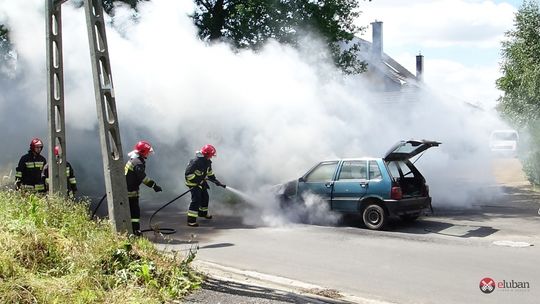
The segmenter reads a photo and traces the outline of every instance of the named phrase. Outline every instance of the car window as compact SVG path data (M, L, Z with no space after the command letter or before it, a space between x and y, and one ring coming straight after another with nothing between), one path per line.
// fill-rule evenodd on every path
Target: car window
M378 179L382 179L382 175L379 167L376 161L369 161L369 179L372 180Z
M414 177L414 174L404 161L392 161L387 164L389 170L391 175L395 178L406 177Z
M365 161L344 161L339 175L339 180L354 179L367 179L367 162Z
M493 132L492 135L492 140L507 141L516 141L518 140L518 136L516 132L507 131L509 132L507 132L502 131L498 132Z
M397 161L392 161L387 164L387 166L392 177L397 178L401 177L400 176L399 170L400 170L399 166Z
M331 180L333 176L337 166L338 162L325 162L320 164L314 169L314 170L309 173L305 180L308 182L326 181Z
M413 172L405 162L399 162L399 166L401 167L401 171L402 171L404 177L414 177L414 173Z

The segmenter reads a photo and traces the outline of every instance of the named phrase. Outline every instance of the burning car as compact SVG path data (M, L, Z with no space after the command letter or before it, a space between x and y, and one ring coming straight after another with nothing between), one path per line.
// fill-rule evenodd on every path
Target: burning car
M282 185L278 192L283 206L302 202L302 197L308 193L316 194L329 204L330 210L343 213L353 213L360 214L366 227L373 230L382 230L390 217L397 217L407 221L414 221L426 210L431 208L431 198L429 194L429 188L424 177L414 165L411 159L430 148L440 146L440 142L424 140L409 140L399 142L392 147L383 158L357 158L326 160L318 163L301 177L295 180Z

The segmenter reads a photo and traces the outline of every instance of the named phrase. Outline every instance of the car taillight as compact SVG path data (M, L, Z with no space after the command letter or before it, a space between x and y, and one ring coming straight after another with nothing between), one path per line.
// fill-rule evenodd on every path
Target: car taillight
M402 199L402 191L400 187L396 186L395 186L391 188L391 199L398 200Z

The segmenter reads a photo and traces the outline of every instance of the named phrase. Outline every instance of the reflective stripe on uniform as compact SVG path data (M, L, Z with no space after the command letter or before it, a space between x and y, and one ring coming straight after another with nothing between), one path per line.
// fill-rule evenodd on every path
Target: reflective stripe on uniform
M196 211L188 210L187 215L190 217L198 217L198 211Z
M186 186L191 187L197 186L198 184L193 182L187 181L185 182Z
M36 184L35 186L34 184L34 189L38 191L43 190L45 190L45 186L42 184Z
M189 180L191 180L195 178L197 176L194 174L188 174L190 175L186 175L186 179Z
M17 178L21 178L22 176L22 172L18 171L16 171L15 176Z
M133 171L134 166L133 165L131 161L128 161L125 166L125 175L127 175L128 171Z
M204 173L199 170L195 170L194 173L198 176L204 175L202 174Z
M27 168L31 169L35 168L35 163L33 162L26 162L25 164Z
M69 183L72 184L76 184L76 180L73 176L73 178L69 178Z
M147 177L145 177L142 182L146 185L150 187L153 187L155 184L155 182L151 179Z
M22 186L24 189L33 190L34 188L34 186L32 185L24 185Z
M213 172L209 167L207 171L207 176L212 176L215 174Z
M131 221L132 223L136 222L140 222L140 219L138 218L132 218Z
M200 207L199 210L200 211L204 212L209 210L207 209L209 208L201 207Z
M132 192L128 192L128 198L134 198L139 197L139 191L130 191Z
M41 170L43 168L44 164L44 162L34 162L35 167L40 169Z

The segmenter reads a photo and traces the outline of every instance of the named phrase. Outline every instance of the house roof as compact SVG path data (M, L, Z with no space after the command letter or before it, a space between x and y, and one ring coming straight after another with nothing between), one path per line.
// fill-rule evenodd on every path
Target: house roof
M359 37L356 37L346 45L359 44L361 49L357 53L358 59L368 63L368 73L380 73L387 77L392 81L402 86L405 85L410 85L415 87L419 87L419 82L416 76L409 71L390 56L383 52L380 57L372 52L372 43Z

